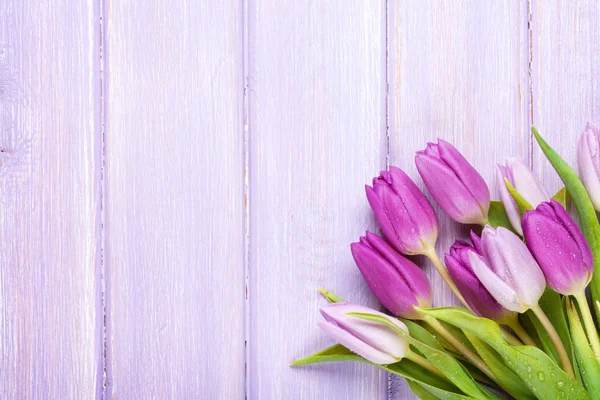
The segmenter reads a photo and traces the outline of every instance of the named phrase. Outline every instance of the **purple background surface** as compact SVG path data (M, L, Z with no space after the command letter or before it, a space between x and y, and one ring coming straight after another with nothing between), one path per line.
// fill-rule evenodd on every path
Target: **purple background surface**
M0 224L0 398L23 399L412 399L404 382L362 364L336 364L291 369L288 363L332 343L316 327L319 306L325 303L315 289L322 286L353 302L378 307L352 260L348 245L368 229L376 229L362 186L390 163L417 177L412 155L438 136L454 143L488 180L495 198L494 165L509 156L521 157L533 167L551 193L560 187L558 179L532 140L531 123L572 163L577 139L587 121L600 121L600 52L599 5L597 1L559 1L543 4L540 0L376 1L274 1L120 0L44 1L3 0L0 4ZM440 213L441 236L438 251L446 251L455 237L466 237L468 231ZM448 304L452 296L430 264L417 258L432 280L436 305Z

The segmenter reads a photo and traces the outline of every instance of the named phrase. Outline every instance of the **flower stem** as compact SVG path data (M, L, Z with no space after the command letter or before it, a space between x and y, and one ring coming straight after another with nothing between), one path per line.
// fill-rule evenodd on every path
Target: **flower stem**
M505 328L501 326L500 325L500 330L501 334L506 341L510 344L516 346L523 345L523 342L516 337Z
M425 316L424 321L428 324L453 347L475 366L493 381L500 386L502 386L494 375L484 362L477 354L467 347L454 336L436 319L430 316Z
M510 320L506 322L506 325L510 327L517 335L525 345L533 346L538 347L537 345L523 327L518 320L519 319L515 317L515 318Z
M547 316L537 303L536 305L531 308L531 309L537 317L544 328L545 328L557 351L563 367L563 370L568 373L571 377L575 378L575 375L572 366L565 348L557 332L550 321Z
M574 296L579 306L584 324L585 328L587 332L588 339L594 352L597 359L600 359L600 342L597 331L595 327L586 297L584 292L574 295Z
M405 357L406 358L412 361L420 366L436 375L437 375L448 381L450 380L433 364L428 360L409 349Z
M465 307L470 310L470 308L450 276L447 270L434 249L432 249L423 255L429 258L434 265L440 275L456 296Z

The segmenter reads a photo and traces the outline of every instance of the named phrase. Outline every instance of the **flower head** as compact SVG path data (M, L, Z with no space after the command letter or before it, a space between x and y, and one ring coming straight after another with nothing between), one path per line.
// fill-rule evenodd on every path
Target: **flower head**
M360 238L360 241L351 245L352 254L364 278L374 294L385 307L394 315L409 319L419 319L421 314L414 310L413 306L426 307L431 307L432 294L430 284L424 272L411 261L397 253L386 241L374 233L367 231L365 236Z
M429 191L440 206L449 216L460 223L469 224L485 224L488 219L488 212L490 204L490 195L488 187L481 176L456 148L446 141L439 139L437 144L428 143L426 150L417 152L415 159L416 166Z
M401 169L391 166L389 171L382 171L378 178L373 179L373 187L366 186L366 192L368 200L379 224L388 242L398 251L404 254L424 254L433 249L438 235L438 225L435 213L427 199L410 178Z
M549 286L556 291L564 295L572 295L582 293L592 278L594 263L590 247L580 229L570 217L564 208L557 202L553 200L549 202L542 202L536 209L525 212L523 219L523 228L525 240L529 249L541 267L546 277Z
M390 364L400 361L408 353L408 344L405 338L400 335L390 327L384 324L367 320L350 315L350 313L367 313L384 317L388 319L400 329L408 333L408 329L401 321L369 308L348 303L332 303L321 308L321 313L325 319L318 323L322 330L342 345L366 359L376 364Z

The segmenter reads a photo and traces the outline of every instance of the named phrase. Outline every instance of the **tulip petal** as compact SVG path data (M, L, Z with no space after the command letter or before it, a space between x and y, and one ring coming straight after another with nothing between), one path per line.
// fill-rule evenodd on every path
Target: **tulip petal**
M480 174L476 170L453 145L441 139L438 139L438 150L441 158L454 172L458 178L466 187L477 202L483 207L484 215L487 216L490 200L490 194L486 183Z
M522 235L521 218L518 206L511 194L506 186L504 179L507 178L508 172L506 168L497 164L497 175L496 173L498 189L499 187L500 196L510 222L513 227L518 233Z
M600 211L600 149L598 129L589 123L579 140L577 156L579 173L582 182L585 187L587 192L591 199L595 209Z
M367 230L366 235L367 240L372 248L394 268L397 274L404 282L408 289L417 299L421 307L431 307L431 287L428 279L425 273L415 264L410 260L397 253L384 239ZM393 314L406 318L410 318L395 313ZM411 302L410 309L413 311Z
M445 263L449 273L473 312L479 316L496 320L502 318L506 312L493 297L473 272L470 264L469 253L475 251L471 246L463 247L462 243L455 243L452 247L451 254L445 254Z
M393 314L407 318L416 318L420 316L417 311L413 309L413 305L419 305L417 298L402 276L396 268L371 248L359 243L352 243L351 248L352 254L361 273L373 293L383 305L387 309Z
M357 338L362 344L352 340L346 335L342 335L337 331L330 327L326 327L327 331L339 336L335 338L341 344L356 352L366 358L374 362L371 358L367 358L366 354L377 356L373 349L378 351L391 357L393 359L384 361L380 358L377 363L387 363L394 362L404 357L408 350L408 345L405 339L399 335L396 331L386 325L376 322L366 320L349 315L349 313L367 313L381 316L386 318L405 332L409 332L407 328L401 321L369 308L348 303L332 303L321 308L321 313L327 322L330 323ZM348 341L346 343L340 341L340 339ZM372 348L367 351L367 347ZM351 344L354 348L350 347Z
M455 220L465 224L469 223L478 224L485 222L487 216L473 196L461 182L453 171L445 164L441 161L437 159L420 152L415 157L415 162L418 170L427 187L440 206L449 216Z
M535 208L539 204L550 200L550 198L541 184L541 183L535 176L529 167L523 162L517 159L509 159L506 161L507 169L510 173L508 179L514 187L525 199L529 203Z
M331 322L324 321L320 321L316 323L323 331L337 342L341 344L353 352L376 364L390 364L399 361L392 356L370 346L349 332L343 329Z
M545 289L546 285L544 274L534 258L520 238L506 228L497 228L496 233L495 242L497 246L497 252L503 259L503 264L506 268L506 272L503 278L517 293L522 302L530 307L537 304ZM484 250L485 256L496 266L486 251ZM485 250L487 235L483 240L483 245Z
M516 291L514 290L489 268L491 267L486 263L485 259L474 252L469 252L469 258L473 271L479 280L496 300L505 308L509 310L521 313L527 310L529 307L520 302Z

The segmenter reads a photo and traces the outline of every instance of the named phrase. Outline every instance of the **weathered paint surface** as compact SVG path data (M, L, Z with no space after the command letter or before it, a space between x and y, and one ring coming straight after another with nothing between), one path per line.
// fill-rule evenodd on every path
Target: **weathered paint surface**
M375 225L362 188L389 163L405 168L422 188L414 167L413 153L438 137L450 140L476 165L497 196L494 165L510 156L522 157L536 169L552 193L560 182L533 142L529 128L532 123L573 163L578 136L587 121L599 120L598 3L591 1L544 3L539 0L314 2L239 0L230 2L101 0L41 2L5 1L0 4L0 225L4 239L0 245L0 397L31 399L141 398L312 399L388 399L413 398L404 383L365 365L339 364L289 369L290 361L332 344L317 328L318 309L324 302L315 289L323 286L351 301L378 307L351 259L348 244ZM440 253L469 232L440 213ZM431 278L437 306L454 301L428 262L417 259Z

